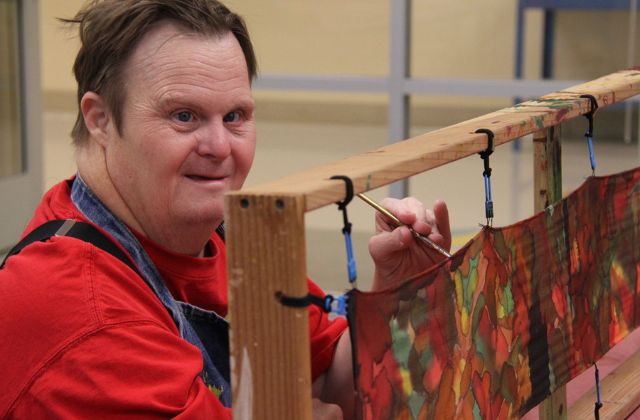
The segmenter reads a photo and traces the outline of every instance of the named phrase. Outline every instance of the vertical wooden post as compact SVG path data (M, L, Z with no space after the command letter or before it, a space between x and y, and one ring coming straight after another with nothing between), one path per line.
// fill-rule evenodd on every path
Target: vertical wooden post
M559 201L562 197L561 162L560 125L536 132L533 134L534 149L534 212L541 212L549 205ZM566 387L563 385L554 392L544 401L539 406L539 418L546 420L567 419L567 408Z
M227 235L230 320L231 372L234 419L289 419L294 420L311 418L311 378L308 324L307 308L284 307L276 298L277 291L292 296L303 296L307 295L304 223L304 196L246 195L235 193L226 196L225 207Z
M562 196L561 161L561 146L559 133L561 125L558 125L541 131L535 132L533 136L534 148L534 212L538 212L542 211L549 205L561 200Z

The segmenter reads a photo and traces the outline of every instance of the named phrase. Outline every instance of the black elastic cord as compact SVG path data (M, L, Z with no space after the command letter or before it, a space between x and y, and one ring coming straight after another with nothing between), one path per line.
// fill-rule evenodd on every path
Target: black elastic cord
M327 313L331 311L331 306L334 299L332 295L328 295L324 298L311 294L307 294L306 296L300 297L287 296L281 292L276 292L276 297L279 301L279 302L285 306L295 307L299 308L306 307L312 304L317 306Z
M353 182L348 176L340 175L334 175L329 179L339 179L345 182L346 189L345 200L337 202L340 209L344 208L352 201L354 194Z
M484 170L483 175L491 176L491 169L489 166L489 157L493 152L494 148L493 143L494 138L494 134L492 130L483 128L475 130L475 133L482 133L488 135L488 143L487 148L484 152L479 152L480 157L484 160Z
M587 133L584 135L589 137L593 137L593 118L594 114L598 108L598 103L596 99L593 95L588 94L580 95L580 98L586 98L590 100L591 107L589 112L583 115L587 118L589 124Z
M339 179L344 181L345 183L346 192L344 200L337 202L338 208L340 210L343 212L343 220L344 226L342 232L345 233L351 233L352 224L349 222L347 212L347 205L352 201L354 194L353 182L349 177L342 175L335 175L329 179Z

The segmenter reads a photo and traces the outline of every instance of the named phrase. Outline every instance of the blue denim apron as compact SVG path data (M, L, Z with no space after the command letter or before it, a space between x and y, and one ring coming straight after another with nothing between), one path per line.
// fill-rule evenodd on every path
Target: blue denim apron
M131 232L93 193L78 174L74 179L71 189L71 200L85 217L111 235L128 253L135 263L144 280L162 303L172 317L183 339L199 348L203 359L202 379L208 387L220 400L224 406L231 407L231 399L228 339L228 322L213 311L208 311L187 303L175 300L167 288L154 264L137 239Z

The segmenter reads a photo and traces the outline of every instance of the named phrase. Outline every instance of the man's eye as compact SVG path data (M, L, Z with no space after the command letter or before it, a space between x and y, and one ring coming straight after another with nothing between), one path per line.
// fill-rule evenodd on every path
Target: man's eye
M240 119L241 115L240 112L236 111L232 112L231 112L225 115L223 119L223 122L227 123L231 123L236 122Z
M178 121L183 122L190 122L192 121L194 117L191 111L180 111L175 114L175 117Z

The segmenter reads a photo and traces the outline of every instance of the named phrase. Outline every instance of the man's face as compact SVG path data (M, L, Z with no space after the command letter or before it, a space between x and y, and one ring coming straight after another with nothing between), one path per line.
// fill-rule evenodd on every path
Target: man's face
M113 128L106 152L107 167L112 183L146 234L159 241L186 226L206 226L212 230L223 220L223 193L241 187L250 169L254 155L256 134L253 116L254 102L252 98L246 64L240 45L232 34L214 37L190 33L171 23L163 23L144 36L125 65L124 76L125 99L122 115L121 137Z

